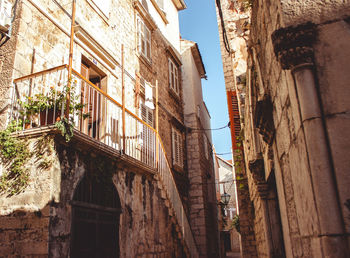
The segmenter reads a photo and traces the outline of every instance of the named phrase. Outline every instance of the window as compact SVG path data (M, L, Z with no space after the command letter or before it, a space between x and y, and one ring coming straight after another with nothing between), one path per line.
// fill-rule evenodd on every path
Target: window
M183 166L183 159L182 142L182 136L180 132L177 129L173 128L172 129L172 148L173 164L178 166L182 168Z
M141 104L141 116L142 120L152 127L153 127L154 121L153 123L154 119L153 110L148 107L144 104Z
M138 17L137 20L138 41L138 49L139 53L145 57L146 59L150 61L151 59L151 32L145 24L142 18Z
M169 60L169 85L172 90L178 95L179 95L179 90L178 73L178 69L174 62L170 59Z
M155 139L153 130L151 130L148 126L142 125L141 132L141 161L151 166L154 166L155 149ZM153 110L148 107L143 103L141 105L141 119L145 122L152 127L153 127L154 121L154 117Z

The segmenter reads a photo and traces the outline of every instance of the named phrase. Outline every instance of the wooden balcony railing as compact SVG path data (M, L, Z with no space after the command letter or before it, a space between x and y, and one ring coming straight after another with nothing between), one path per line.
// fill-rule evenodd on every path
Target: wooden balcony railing
M155 169L172 208L174 212L184 240L190 252L192 257L199 257L198 252L188 220L171 171L162 142L157 131L126 108L123 125L123 111L122 105L73 69L71 81L71 100L81 108L71 112L70 117L75 129L92 138L120 151L123 155L127 155ZM67 92L68 74L68 68L65 64L57 67L15 79L14 83L9 121L15 121L23 126L17 130L23 131L29 128L44 126L55 123L64 117L67 102L61 100L62 93ZM38 104L31 110L25 110L26 104ZM82 118L84 113L89 115L86 119ZM125 135L123 135L123 126L125 127ZM40 101L49 103L36 103Z

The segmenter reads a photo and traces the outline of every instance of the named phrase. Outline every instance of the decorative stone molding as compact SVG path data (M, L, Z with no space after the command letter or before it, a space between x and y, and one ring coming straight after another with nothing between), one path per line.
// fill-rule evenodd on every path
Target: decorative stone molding
M256 126L259 130L259 133L263 136L263 140L268 144L271 145L274 136L275 130L273 119L273 105L271 101L271 99L269 95L265 95L263 99L257 102L255 112L255 122Z
M271 36L274 47L274 51L276 56L278 60L281 64L283 69L292 69L297 66L305 64L313 64L314 56L314 52L313 45L316 41L317 35L316 25L310 22L308 23L302 24L295 27L293 26L288 27L279 29L272 33L272 36Z
M248 165L251 172L255 181L259 182L263 182L265 181L264 164L264 160L261 158L257 158L257 159L249 161L249 163Z
M258 193L261 198L266 198L268 194L268 188L269 188L267 183L265 180L265 173L264 160L261 158L260 158L250 161L248 165L253 177L256 188Z

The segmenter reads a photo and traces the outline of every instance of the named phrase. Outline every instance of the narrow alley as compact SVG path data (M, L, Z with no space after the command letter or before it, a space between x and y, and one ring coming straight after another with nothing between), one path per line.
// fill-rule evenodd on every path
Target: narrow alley
M346 73L350 60L350 2L341 0L324 1L318 0L211 0L203 1L175 0L0 0L0 257L116 257L271 258L283 257L348 258L350 253L350 161L350 103L350 73Z

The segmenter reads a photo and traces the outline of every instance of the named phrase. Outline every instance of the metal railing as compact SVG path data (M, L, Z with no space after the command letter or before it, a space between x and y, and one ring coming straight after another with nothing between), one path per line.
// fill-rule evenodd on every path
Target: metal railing
M70 111L70 120L75 128L87 136L99 141L157 170L161 182L181 230L182 235L192 257L199 257L198 252L186 214L171 171L164 147L158 133L150 126L126 108L124 116L122 105L73 69L70 90L67 90L68 78L68 69L66 65L53 68L19 78L14 80L14 89L10 114L10 121L15 121L22 126L16 130L21 130L53 124L60 121L64 117L66 105L65 99L61 96L68 92L71 96Z

